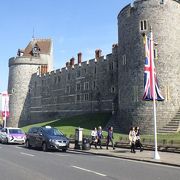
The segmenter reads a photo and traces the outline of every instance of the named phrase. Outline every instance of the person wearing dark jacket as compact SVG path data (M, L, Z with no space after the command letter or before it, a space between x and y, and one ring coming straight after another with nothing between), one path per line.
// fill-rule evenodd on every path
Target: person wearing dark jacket
M136 141L135 146L140 148L140 152L144 151L143 150L143 146L140 139L140 131L139 127L135 127L136 139Z
M106 149L108 149L109 143L110 141L114 150L115 149L113 141L114 137L113 136L113 127L111 127L108 129L108 133L107 140Z
M100 127L99 125L97 133L98 145L100 146L100 150L101 148L102 150L101 141L103 137L101 125Z

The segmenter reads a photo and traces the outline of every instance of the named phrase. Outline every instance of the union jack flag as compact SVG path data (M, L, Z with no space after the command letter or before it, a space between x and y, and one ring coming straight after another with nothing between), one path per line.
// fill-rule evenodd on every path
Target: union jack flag
M145 58L144 75L144 91L143 100L154 100L154 99L159 101L163 101L164 99L160 92L158 84L158 81L156 76L156 72L154 64L154 51L153 44L154 46L153 35L151 31L147 37L145 34L144 38L145 48ZM155 87L155 88L153 87L154 85Z

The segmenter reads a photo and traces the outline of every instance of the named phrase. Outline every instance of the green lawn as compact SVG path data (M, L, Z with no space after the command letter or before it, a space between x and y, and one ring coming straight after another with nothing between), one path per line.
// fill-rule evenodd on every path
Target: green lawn
M102 126L104 128L108 122L111 116L111 113L97 113L93 114L89 114L76 116L70 117L62 118L58 120L50 121L42 123L35 124L23 127L22 129L26 132L27 132L30 127L33 126L50 126L55 127L62 131L66 136L70 137L74 137L75 133L75 129L79 127L83 128L83 135L86 136L90 136L91 130L95 128L94 127ZM172 141L178 144L179 143L180 145L180 133L173 133L169 134L158 134L158 142L162 143L163 142L167 143L172 144ZM126 134L114 133L114 138L115 142L119 142L121 140L129 142L128 141L128 134ZM143 133L141 136L141 140L145 142L152 142L153 144L154 139L153 135L143 135ZM104 137L108 136L107 135L107 131L103 132Z
M26 132L27 132L30 127L33 126L50 126L55 127L62 131L63 133L69 137L74 136L75 134L75 129L79 127L84 128L83 133L85 136L90 135L91 130L95 128L93 127L97 127L100 126L105 127L111 116L111 113L98 113L94 114L90 114L82 115L71 117L61 118L60 120L50 121L42 123L35 124L23 127L22 129Z

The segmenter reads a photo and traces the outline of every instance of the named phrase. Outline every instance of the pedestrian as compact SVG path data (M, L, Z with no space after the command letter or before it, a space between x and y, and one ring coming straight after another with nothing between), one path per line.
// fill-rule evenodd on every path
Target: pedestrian
M131 127L129 133L129 139L131 147L131 153L135 153L136 152L135 149L136 137L135 128L133 127Z
M101 150L102 148L102 144L101 143L103 136L102 131L102 127L100 126L98 127L97 136L98 142L97 142L100 147Z
M113 127L111 127L113 126L109 127L108 131L107 140L106 149L108 149L109 143L110 141L114 150L115 149L113 141L114 137L113 136Z
M97 140L98 142L97 137L97 128L95 127L91 132L91 141L90 146L94 144L94 145L97 150Z
M135 146L140 148L140 152L144 151L143 150L143 146L140 139L140 128L139 127L135 127L136 139L136 141Z

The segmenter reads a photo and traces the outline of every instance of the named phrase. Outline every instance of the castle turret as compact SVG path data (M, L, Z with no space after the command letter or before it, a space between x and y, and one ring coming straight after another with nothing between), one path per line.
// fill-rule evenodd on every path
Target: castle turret
M165 101L161 102L157 102L157 125L158 129L162 128L172 120L180 110L180 66L179 62L180 56L179 50L180 48L180 2L173 0L135 0L133 6L129 5L121 10L118 16L118 23L119 65L119 75L118 79L119 87L119 119L122 130L128 131L130 126L141 126L142 131L151 132L153 128L153 109L152 102L146 102L142 100L143 93L144 89L143 85L144 81L144 69L145 53L142 34L148 34L151 26L154 35L155 47L154 51L155 57L155 63L157 76L162 94L165 98Z
M29 118L29 112L30 102L29 95L31 92L30 82L31 80L32 74L36 73L41 74L42 72L45 73L52 70L52 64L53 56L52 58L53 52L52 43L50 39L33 39L24 50L18 50L17 56L9 59L9 72L8 91L10 95L10 101L9 105L10 111L10 116L7 122L7 126L11 126L16 127L24 125L22 124L27 124L27 122Z

